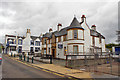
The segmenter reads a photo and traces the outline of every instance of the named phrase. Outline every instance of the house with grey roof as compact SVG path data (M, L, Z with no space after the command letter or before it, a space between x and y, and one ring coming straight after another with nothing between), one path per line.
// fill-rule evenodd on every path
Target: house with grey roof
M96 26L94 25L91 26L91 29L88 25L86 21L86 19L85 15L82 15L81 20L81 22L78 21L76 17L74 17L70 25L66 27L62 28L63 27L62 24L58 24L57 26L57 30L56 31L52 31L51 27L48 32L44 34L43 35L41 41L42 39L42 48L41 46L42 50L41 53L45 55L47 54L51 55L55 58L60 58L65 59L66 57L66 55L82 55L98 53L105 52L105 37L100 33L96 30Z
M11 35L5 35L5 53L15 52L18 53L28 53L26 54L31 53L40 53L41 49L40 51L41 47L41 37L39 36L31 36L31 34L30 29L27 29L26 36Z

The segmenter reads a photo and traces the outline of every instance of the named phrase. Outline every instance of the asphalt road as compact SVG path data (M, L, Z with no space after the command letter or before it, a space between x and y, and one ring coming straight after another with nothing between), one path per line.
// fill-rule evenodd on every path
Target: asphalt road
M13 60L9 58L4 55L3 54L3 58L2 71L2 78L50 78L48 79L52 78L50 79L53 80L53 78L58 79L59 77L60 80L64 78L59 76L58 76L51 73L45 72L41 70L36 69L32 67L27 66L23 64Z

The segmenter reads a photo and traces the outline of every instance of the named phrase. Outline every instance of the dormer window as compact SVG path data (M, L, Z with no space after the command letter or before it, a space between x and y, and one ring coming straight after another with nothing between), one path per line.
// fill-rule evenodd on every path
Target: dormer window
M58 42L61 42L61 37L58 37Z
M31 45L34 45L34 41L32 39L31 41Z
M19 45L22 45L22 39L19 39L18 42Z
M74 39L77 39L78 35L78 31L77 30L73 30Z

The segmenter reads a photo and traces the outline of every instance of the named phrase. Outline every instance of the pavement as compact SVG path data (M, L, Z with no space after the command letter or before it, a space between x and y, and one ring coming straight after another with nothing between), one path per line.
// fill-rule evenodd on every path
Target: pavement
M31 59L30 62L22 61L24 60L20 61L18 57L13 58L15 57L9 57L11 59L23 64L29 66L31 66L37 69L42 69L42 71L44 71L48 73L51 73L58 76L62 77L66 77L70 79L85 79L89 80L87 79L92 80L90 73L88 72L83 71L75 69L65 68L65 67L52 64L47 64L39 62L39 65L37 60L37 63L35 60L34 63L31 63ZM8 57L7 55L5 56Z

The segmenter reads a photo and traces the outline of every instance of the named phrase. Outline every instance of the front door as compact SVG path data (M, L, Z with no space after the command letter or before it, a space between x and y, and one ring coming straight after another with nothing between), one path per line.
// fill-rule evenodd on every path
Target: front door
M55 49L52 49L52 57L55 58Z

